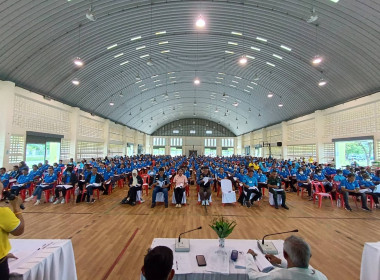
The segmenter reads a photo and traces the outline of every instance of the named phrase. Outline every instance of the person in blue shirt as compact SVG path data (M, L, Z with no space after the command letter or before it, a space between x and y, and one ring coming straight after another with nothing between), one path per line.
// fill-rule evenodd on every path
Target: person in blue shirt
M372 196L373 199L375 204L376 208L380 208L379 205L379 201L378 197L380 194L378 193L374 193L375 186L374 182L372 182L370 177L367 173L363 176L363 180L360 182L359 183L360 188L363 189L368 189L368 192L365 194Z
M61 168L57 166L59 165L56 163L53 164L54 174L58 176L58 175L61 171Z
M260 193L262 188L267 188L267 177L260 168L259 170L258 170L256 175L254 175L256 178L258 182L258 187L260 191Z
M380 184L380 169L378 169L375 173L375 175L372 175L371 179L374 183L375 185Z
M65 167L65 165L64 165L62 160L59 160L59 162L58 167L61 168Z
M358 197L362 198L361 199L362 205L362 209L366 211L371 211L367 206L367 201L366 194L364 193L359 192L360 188L359 184L358 183L355 179L355 174L350 173L347 177L348 178L341 183L339 191L343 196L345 206L345 210L352 211L348 201L348 196L350 195Z
M45 164L43 166L42 164L43 171L47 171L50 166L48 160L45 160Z
M37 199L34 205L38 205L42 202L40 202L42 194L43 191L46 190L52 189L57 182L57 177L54 173L53 167L49 165L48 169L48 173L44 175L44 178L42 183L36 187L31 197L28 198L24 201L30 201L35 197L37 197Z
M14 167L13 165L13 170L11 171L9 175L10 177L10 178L14 179L18 179L16 178L20 175L18 171L19 171L19 168L16 164Z
M27 169L23 169L22 171L22 175L21 175L17 178L17 182L12 185L11 189L11 193L16 195L17 197L19 194L19 193L22 189L26 189L30 187L31 179L29 175L28 176L28 171Z
M5 189L8 186L10 177L9 174L6 173L6 168L2 167L1 169L0 167L0 180L4 187Z
M299 170L297 174L297 179L298 187L305 188L307 189L309 200L311 200L313 199L311 195L311 185L309 176L307 176L304 172L302 168L299 168Z
M352 173L351 170L351 169L350 165L347 165L345 169L343 170L343 174L346 178L348 175L348 174Z
M341 182L347 178L344 176L343 175L343 171L341 170L337 170L337 175L334 176L333 181L336 182Z
M238 202L242 204L242 205L246 204L247 208L250 208L253 203L261 198L262 194L258 187L258 182L255 176L254 175L253 169L249 169L247 174L244 178L242 183L243 183L244 190L241 194L238 200ZM251 195L253 195L252 199Z
M29 174L29 168L25 162L26 161L21 161L19 164L19 174L21 175L23 170L26 169Z
M89 203L94 203L95 201L95 199L93 197L93 190L96 189L101 189L102 185L102 184L104 181L103 177L97 172L97 168L96 167L92 167L91 172L86 178L85 182L86 184L86 202Z
M154 169L153 166L150 166L148 171L147 173L149 176L149 183L148 181L149 188L150 190L152 183L153 185L154 179L157 173Z
M32 169L29 174L30 177L34 179L32 180L35 182L39 180L42 175L42 174L38 169L37 165L34 164L32 167Z
M321 182L324 186L326 192L331 192L332 190L332 186L331 181L330 183L322 173L320 169L316 169L315 174L313 176L313 181Z
M104 188L103 195L108 195L109 187L110 189L113 180L114 174L114 172L112 170L110 165L109 164L106 168L106 170L103 175L104 179Z
M291 184L290 173L286 166L282 166L279 172L278 173L279 177L280 177L282 182L284 182L285 186L285 190L286 190L290 191L292 186Z
M55 205L60 203L63 204L65 203L65 199L67 190L73 188L77 182L77 174L76 176L74 169L73 171L73 166L68 164L66 169L63 173L62 179L62 183L61 185L57 185L55 189L55 194L56 200L53 204ZM61 192L61 197L60 195Z
M165 173L164 175L164 168L160 167L159 171L154 180L152 187L154 187L152 195L152 201L151 208L154 208L156 205L156 196L158 192L163 192L164 196L165 209L166 208L168 208L168 192L170 185L169 175L168 177Z

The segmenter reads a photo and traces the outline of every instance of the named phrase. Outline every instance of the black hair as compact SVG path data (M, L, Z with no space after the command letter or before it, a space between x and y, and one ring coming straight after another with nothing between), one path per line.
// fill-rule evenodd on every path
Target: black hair
M165 170L162 166L161 168L160 166L159 171L165 171Z
M144 259L144 266L145 276L146 280L167 280L168 276L171 271L173 264L173 253L171 249L165 246L158 246L148 252Z

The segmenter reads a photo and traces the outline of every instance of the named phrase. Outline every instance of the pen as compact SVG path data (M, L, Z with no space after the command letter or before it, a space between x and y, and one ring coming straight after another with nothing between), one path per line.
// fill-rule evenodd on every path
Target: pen
M176 260L176 270L178 270L178 262Z

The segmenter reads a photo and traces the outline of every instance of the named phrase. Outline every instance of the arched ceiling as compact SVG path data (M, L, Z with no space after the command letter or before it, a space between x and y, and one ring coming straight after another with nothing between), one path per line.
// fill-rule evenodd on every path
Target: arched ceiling
M380 89L380 3L376 1L364 1L342 0L335 4L332 0L186 1L158 1L91 0L97 19L94 23L84 17L90 2L86 0L32 0L13 0L0 2L0 79L14 81L17 85L95 114L150 134L160 127L175 120L193 117L215 121L228 128L237 135L376 92ZM320 19L312 24L305 22L313 6ZM195 23L200 14L207 21L204 29L196 28ZM322 55L324 60L319 66L312 66L311 59L317 54ZM74 66L73 59L78 56L83 59L85 65L80 68ZM244 67L238 61L242 55L252 56ZM322 78L328 79L328 84L323 87L318 87L318 81ZM192 82L196 76L202 82L197 86ZM77 78L81 83L77 87L70 82ZM154 62L152 66L146 65L149 58ZM271 99L267 97L269 92L275 93ZM257 38L266 38L266 43Z

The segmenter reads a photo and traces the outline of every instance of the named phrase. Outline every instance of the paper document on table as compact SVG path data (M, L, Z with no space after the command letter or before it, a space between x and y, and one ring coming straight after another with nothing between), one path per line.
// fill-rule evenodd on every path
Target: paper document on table
M180 184L175 187L176 188L182 188L183 187L183 183Z
M178 254L174 254L173 267L174 271L175 269L175 274L188 274L193 272L190 259L190 254L186 253L180 253Z
M158 186L162 188L164 184L164 181L161 181L157 180L156 182Z
M259 253L259 255L258 253L255 259L255 262L257 266L260 271L266 270L266 271L271 268L273 268L273 267L269 261L267 260L263 254Z
M204 184L208 183L208 180L211 178L207 177L204 177L203 180Z
M238 257L238 258L234 264L235 268L238 269L246 269L246 254L242 252L239 252Z
M206 267L206 271L212 272L216 273L229 274L229 255L232 253L226 250L218 250L208 254L206 258L207 265Z

